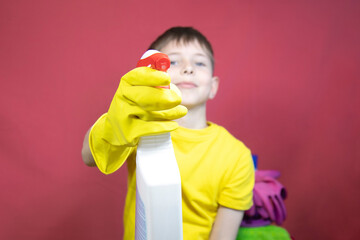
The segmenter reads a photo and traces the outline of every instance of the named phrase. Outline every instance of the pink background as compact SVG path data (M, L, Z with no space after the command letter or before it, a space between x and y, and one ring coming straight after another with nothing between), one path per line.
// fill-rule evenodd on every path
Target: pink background
M108 176L84 165L80 155L83 137L88 128L108 107L121 76L132 68L153 39L169 27L176 25L192 25L204 33L213 44L216 60L216 74L222 79L219 94L209 105L209 119L228 128L236 137L244 141L259 158L259 169L279 169L282 174L280 181L287 187L289 196L286 201L288 218L283 226L297 239L359 239L359 216L360 104L359 94L360 58L360 1L284 1L246 1L234 0L212 1L189 0L177 1L121 1L111 0L19 1L0 1L0 163L0 239L27 239L31 240L54 239L122 239L122 215L126 184L126 169Z

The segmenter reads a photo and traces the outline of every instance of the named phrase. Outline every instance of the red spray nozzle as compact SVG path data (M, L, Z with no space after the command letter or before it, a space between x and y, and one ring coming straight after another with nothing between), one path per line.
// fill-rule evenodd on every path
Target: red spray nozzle
M146 51L138 62L136 67L150 67L157 70L161 71L166 72L170 66L170 60L168 56L167 55L156 50L149 50L147 51ZM159 86L161 88L165 88L169 90L170 86Z
M168 56L167 55L156 50L147 50L138 62L137 65L137 67L141 67L143 66L150 67L157 70L166 72L170 66L170 60Z

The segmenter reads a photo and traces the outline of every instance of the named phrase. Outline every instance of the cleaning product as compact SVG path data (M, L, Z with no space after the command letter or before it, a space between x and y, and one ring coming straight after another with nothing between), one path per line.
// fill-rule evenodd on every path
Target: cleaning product
M135 240L182 240L183 236L182 227L182 215L181 184L180 175L173 148L170 133L148 136L144 136L140 138L137 149L136 166L136 207ZM166 72L170 65L170 60L166 55L155 50L148 50L142 57L138 63L137 67L144 66L151 67L158 70ZM170 88L167 86L158 86L164 88Z

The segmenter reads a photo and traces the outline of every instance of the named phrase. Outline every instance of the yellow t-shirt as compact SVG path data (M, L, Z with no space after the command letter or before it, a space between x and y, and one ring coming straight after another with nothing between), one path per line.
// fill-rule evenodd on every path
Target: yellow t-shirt
M196 130L188 129L181 127L171 133L174 149L180 172L182 185L183 238L185 240L196 240L208 239L216 216L219 205L238 210L246 210L250 208L252 204L252 191L254 184L254 168L250 151L244 144L235 138L221 126L208 122L209 126L204 129ZM127 159L128 173L128 190L125 207L124 216L124 239L128 240L134 239L135 225L136 183L135 170L136 162L134 153Z

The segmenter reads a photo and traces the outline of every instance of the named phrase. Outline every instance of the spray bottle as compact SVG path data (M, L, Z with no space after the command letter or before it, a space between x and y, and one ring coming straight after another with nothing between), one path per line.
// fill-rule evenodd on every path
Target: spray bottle
M182 223L182 213L181 184L180 175L173 148L170 133L161 134L141 137L137 148L136 167L136 209L135 240L183 240ZM145 66L166 72L170 65L170 61L168 56L155 50L148 50L138 62L137 67ZM158 86L162 88L169 88L169 86Z

